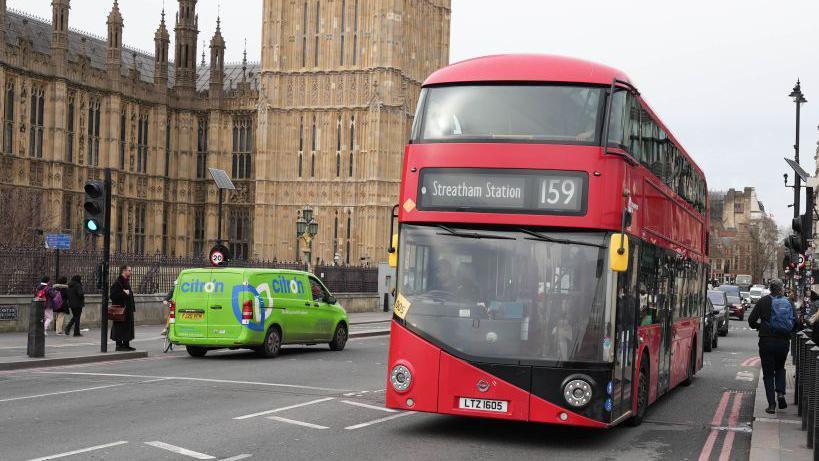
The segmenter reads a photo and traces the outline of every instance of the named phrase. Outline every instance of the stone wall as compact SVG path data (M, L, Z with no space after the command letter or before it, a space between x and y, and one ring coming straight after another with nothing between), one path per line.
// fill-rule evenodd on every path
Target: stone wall
M162 304L163 294L136 295L136 316L135 320L137 325L160 325L165 322L166 312ZM0 320L0 333L13 332L27 332L31 296L0 296L0 308L7 306L16 306L18 314L16 320ZM350 313L379 311L380 307L378 293L342 293L336 295L339 303ZM83 328L95 328L99 326L101 300L99 295L88 295L86 299L86 307L83 311L81 322Z

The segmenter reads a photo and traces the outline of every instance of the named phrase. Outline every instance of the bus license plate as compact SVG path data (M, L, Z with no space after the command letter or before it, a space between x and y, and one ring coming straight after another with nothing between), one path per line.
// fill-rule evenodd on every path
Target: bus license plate
M459 399L459 408L462 409L498 412L506 413L508 408L508 401L491 400L461 397Z
M182 320L203 320L204 318L204 313L190 312L184 312L180 314Z

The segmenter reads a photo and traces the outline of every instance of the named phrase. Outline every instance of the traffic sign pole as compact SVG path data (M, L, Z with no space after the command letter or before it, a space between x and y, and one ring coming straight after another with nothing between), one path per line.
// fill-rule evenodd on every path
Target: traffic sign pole
M103 241L102 286L101 292L102 298L100 316L100 351L104 353L107 352L108 320L109 286L110 243L111 199L112 178L111 169L107 167L104 171L105 191L105 198L104 205L105 209Z

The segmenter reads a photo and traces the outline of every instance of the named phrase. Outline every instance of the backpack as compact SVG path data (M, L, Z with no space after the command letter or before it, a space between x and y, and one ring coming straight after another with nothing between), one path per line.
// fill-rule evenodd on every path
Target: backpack
M788 335L793 331L795 324L795 320L791 303L787 298L780 296L772 297L770 324L772 333L779 334Z
M47 299L45 308L49 308L56 312L61 311L63 304L63 300L62 295L59 290L52 288L47 289L45 294Z

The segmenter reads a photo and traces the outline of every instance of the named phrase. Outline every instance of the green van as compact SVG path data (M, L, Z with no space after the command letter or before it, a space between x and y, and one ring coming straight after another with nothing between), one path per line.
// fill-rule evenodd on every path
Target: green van
M348 337L348 318L346 312L320 280L311 273L292 270L235 268L214 268L210 269L190 269L182 271L176 281L170 309L169 339L174 344L185 345L190 356L202 357L211 349L228 348L233 349L250 348L267 357L278 356L282 344L307 344L328 343L331 350L339 351L344 348Z

